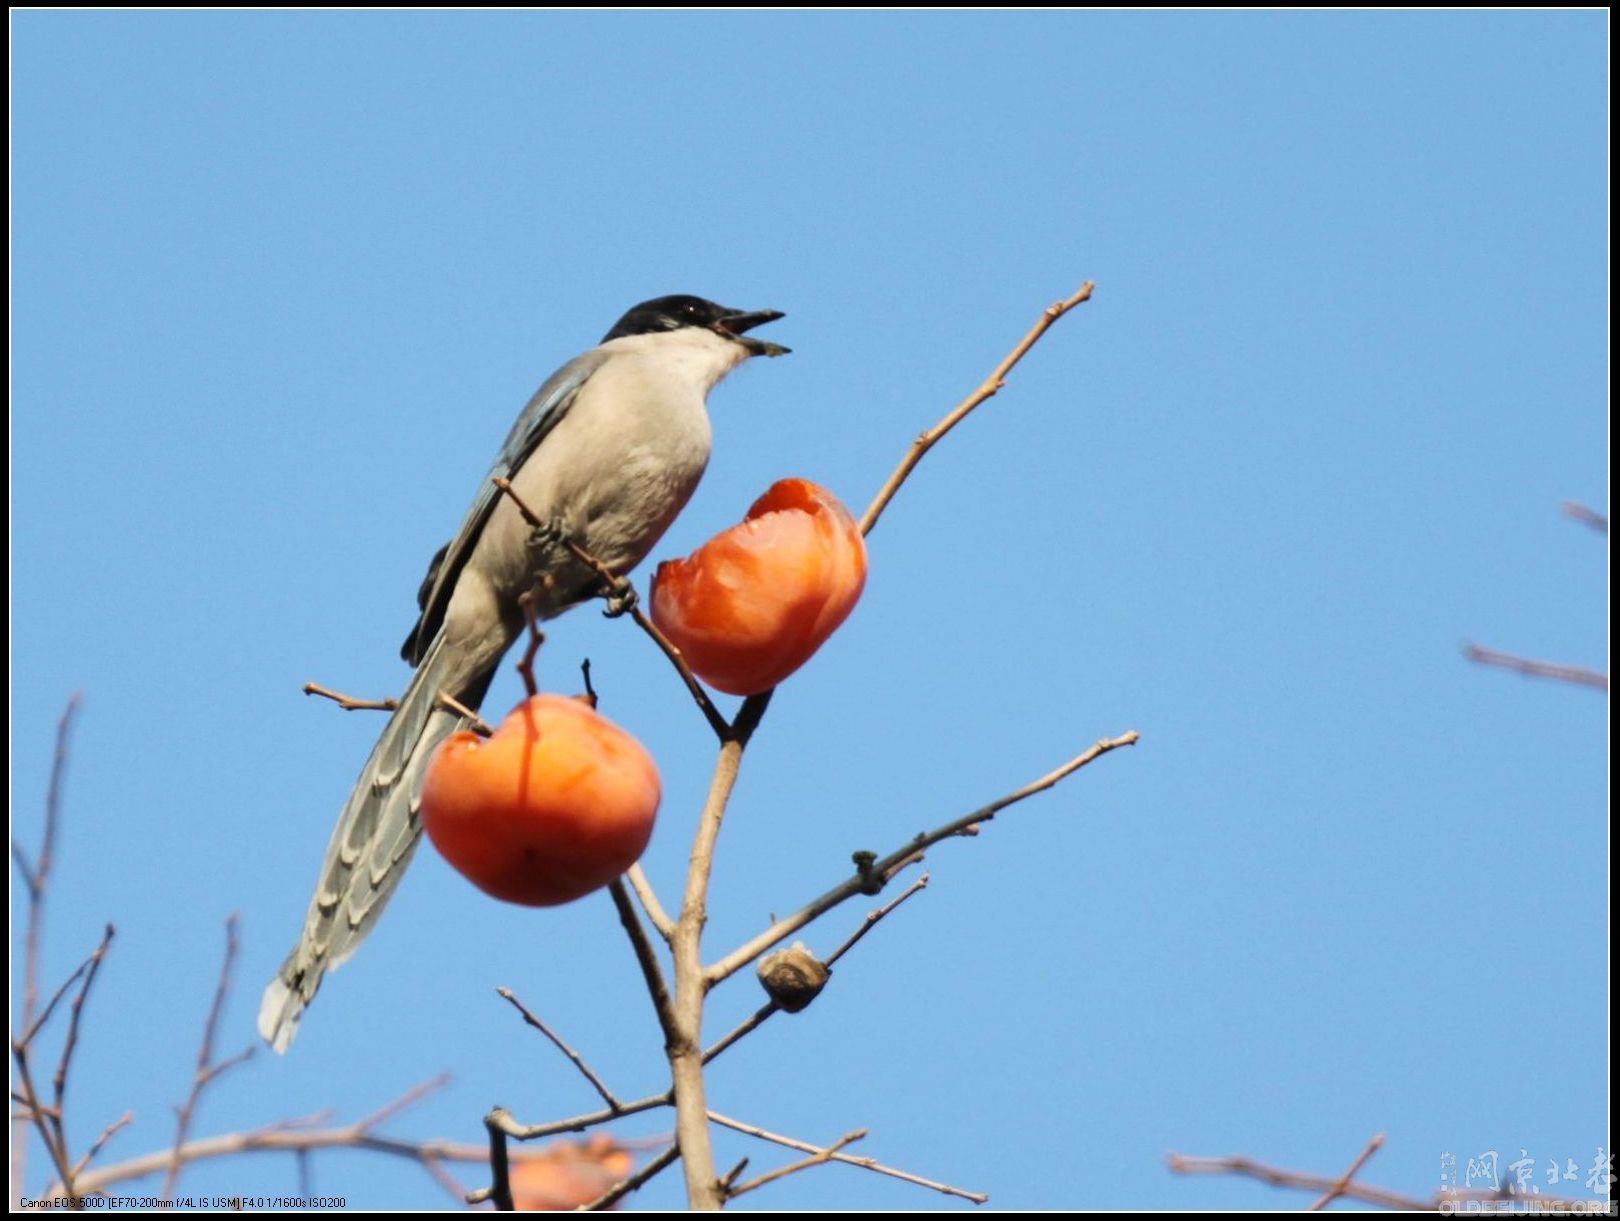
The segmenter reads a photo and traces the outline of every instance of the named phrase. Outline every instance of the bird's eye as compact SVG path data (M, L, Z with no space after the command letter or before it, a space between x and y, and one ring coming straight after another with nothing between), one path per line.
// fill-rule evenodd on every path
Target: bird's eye
M694 303L688 303L684 308L684 312L689 316L697 317L700 312L699 306Z

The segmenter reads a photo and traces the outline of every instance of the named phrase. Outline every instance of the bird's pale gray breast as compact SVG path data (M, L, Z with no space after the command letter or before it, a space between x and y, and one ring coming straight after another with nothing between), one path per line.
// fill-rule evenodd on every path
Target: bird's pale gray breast
M513 477L514 490L542 517L559 520L582 546L617 572L628 572L650 552L692 495L708 463L712 435L704 399L709 386L697 379L672 374L669 364L628 352L604 365L587 383L566 415ZM478 547L480 564L496 586L519 592L531 587L537 558L527 544L531 531L509 500L496 507ZM579 583L577 569L562 582L565 593Z

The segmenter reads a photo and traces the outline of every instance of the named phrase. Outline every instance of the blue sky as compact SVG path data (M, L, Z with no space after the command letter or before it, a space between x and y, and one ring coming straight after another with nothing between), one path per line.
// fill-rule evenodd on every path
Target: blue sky
M71 691L85 692L47 938L49 975L65 973L111 918L121 934L95 995L69 1104L78 1148L126 1108L137 1115L108 1158L164 1147L187 1086L228 911L242 913L243 964L221 1045L248 1044L258 992L295 935L331 824L381 722L304 698L310 678L360 694L398 693L416 585L532 388L640 298L677 291L789 313L772 334L795 354L741 370L711 400L717 447L702 488L655 554L679 555L732 521L777 477L812 477L861 508L913 437L977 383L1047 304L1094 278L1098 294L1047 337L1000 395L931 455L874 533L865 599L831 644L782 690L748 757L721 849L706 945L719 954L840 877L854 848L885 849L1035 777L1098 738L1137 728L1143 740L928 860L934 883L856 949L813 1010L769 1025L711 1072L716 1108L814 1142L868 1126L864 1153L1020 1207L1279 1207L1303 1202L1254 1183L1171 1177L1165 1152L1230 1153L1331 1172L1387 1131L1368 1180L1427 1194L1447 1153L1590 1163L1608 1137L1607 711L1604 696L1467 665L1463 640L1607 669L1607 541L1559 516L1566 497L1608 509L1608 21L1602 14L26 13L12 18L12 768L14 832L36 838L54 718ZM325 988L286 1060L263 1054L217 1086L197 1120L203 1134L333 1107L354 1118L440 1070L455 1084L398 1122L400 1133L473 1141L492 1103L536 1122L589 1108L586 1085L493 995L506 984L569 1036L623 1095L658 1087L661 1041L605 896L542 912L494 905L424 850L375 937ZM608 712L655 752L667 794L646 867L672 902L713 757L708 731L648 641L587 609L557 622L541 679L566 691L589 655ZM740 1200L738 1207L934 1207L940 1198L836 1166ZM316 1189L376 1208L445 1203L420 1170L374 1157L330 1155L315 1163ZM266 1157L196 1171L195 1192L293 1192L292 1161ZM743 977L713 996L715 1034L759 1003ZM828 951L860 920L855 905L817 925L810 944ZM717 1156L771 1166L770 1152L725 1135ZM522 689L508 667L486 706L503 712ZM676 1173L638 1203L677 1204ZM668 1131L656 1114L621 1133Z

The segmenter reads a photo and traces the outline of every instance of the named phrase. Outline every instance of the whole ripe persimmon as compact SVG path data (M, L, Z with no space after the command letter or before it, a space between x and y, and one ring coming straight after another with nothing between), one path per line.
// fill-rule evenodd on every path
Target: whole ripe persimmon
M446 739L430 764L422 792L422 820L430 840L451 865L486 893L506 901L534 907L570 902L612 881L638 860L649 840L661 796L660 776L651 757L635 738L580 700L543 693L520 703L488 740L463 730Z
M806 479L783 479L752 504L744 521L716 536L686 558L660 563L653 581L652 620L684 654L694 673L712 686L729 694L748 695L772 688L800 668L847 618L864 588L867 564L865 542L852 515L831 492Z

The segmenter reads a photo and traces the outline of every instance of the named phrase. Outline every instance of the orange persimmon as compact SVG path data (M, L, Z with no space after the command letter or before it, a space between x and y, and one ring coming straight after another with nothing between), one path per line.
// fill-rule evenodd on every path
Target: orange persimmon
M805 663L849 615L864 588L867 561L863 536L848 510L827 490L805 479L780 480L752 505L744 521L714 537L687 558L660 563L654 576L652 595L652 620L682 652L695 674L714 687L729 694L750 695L776 686Z
M543 693L521 702L488 740L463 730L444 741L428 768L421 799L422 824L437 849L451 865L490 896L520 905L547 906L572 901L611 882L638 860L650 837L661 795L660 777L651 756L636 739L579 700Z

